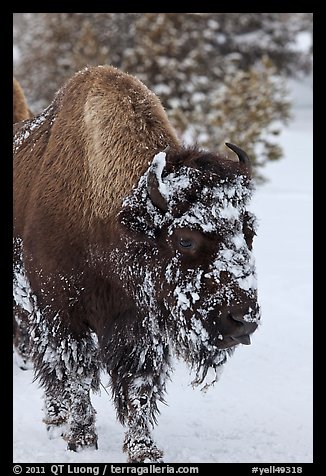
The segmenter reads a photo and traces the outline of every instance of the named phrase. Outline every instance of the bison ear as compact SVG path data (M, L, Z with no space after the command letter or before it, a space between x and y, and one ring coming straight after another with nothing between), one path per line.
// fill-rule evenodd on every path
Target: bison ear
M167 201L165 197L167 192L166 185L162 181L162 172L165 166L165 161L167 149L155 155L152 163L149 169L147 177L147 191L150 198L153 204L164 213L168 210Z
M251 168L251 162L248 156L245 151L244 151L239 147L231 143L225 143L225 145L237 154L240 163L244 164L250 173L251 173L252 166Z

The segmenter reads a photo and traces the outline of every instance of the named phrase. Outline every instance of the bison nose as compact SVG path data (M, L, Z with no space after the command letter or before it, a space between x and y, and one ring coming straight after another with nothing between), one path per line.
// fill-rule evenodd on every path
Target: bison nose
M223 337L228 337L237 342L246 345L250 345L250 339L249 335L255 331L257 327L257 322L248 322L244 320L245 313L233 310L228 310L222 314L220 322L220 327L219 329Z

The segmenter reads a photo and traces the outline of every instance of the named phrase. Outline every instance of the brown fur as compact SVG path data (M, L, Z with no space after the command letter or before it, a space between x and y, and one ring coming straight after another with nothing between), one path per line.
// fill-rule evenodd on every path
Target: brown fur
M23 91L18 81L13 77L13 122L14 124L21 121L31 118L32 114L28 107L26 99Z

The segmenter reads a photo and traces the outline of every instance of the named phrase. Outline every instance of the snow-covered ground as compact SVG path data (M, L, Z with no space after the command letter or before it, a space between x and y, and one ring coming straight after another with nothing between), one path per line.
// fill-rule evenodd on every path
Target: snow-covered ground
M312 166L312 93L309 85L302 84L293 91L296 101L295 118L289 126L283 130L280 140L286 157L278 162L270 164L263 170L270 182L257 189L251 206L259 220L259 229L254 245L257 266L260 302L262 310L262 324L253 336L251 346L240 346L227 364L219 382L206 393L192 389L188 370L183 363L178 363L168 388L167 399L168 406L161 405L161 415L154 433L158 446L165 450L164 462L169 463L234 463L238 462L265 463L297 463L312 462ZM32 370L22 371L14 364L13 440L13 461L29 463L124 463L127 457L121 451L124 429L116 420L111 398L102 390L100 395L93 395L93 403L97 411L97 426L99 437L99 451L88 450L78 453L67 452L63 439L48 440L42 418L42 392L33 381ZM108 383L104 374L103 384Z

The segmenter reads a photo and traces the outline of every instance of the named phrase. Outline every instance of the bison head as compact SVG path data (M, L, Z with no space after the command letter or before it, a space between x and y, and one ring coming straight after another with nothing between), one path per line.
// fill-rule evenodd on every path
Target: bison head
M235 161L195 149L187 149L176 152L167 150L156 155L150 167L130 196L124 200L119 220L128 231L123 254L128 263L124 278L125 286L132 289L137 306L145 310L147 325L162 318L169 339L172 343L178 356L183 357L196 371L195 385L202 383L209 369L215 370L213 382L217 376L217 371L238 344L250 345L250 336L256 329L260 318L252 243L255 232L255 217L247 209L253 188L249 160L242 150L231 144L226 144L238 154L239 160Z

